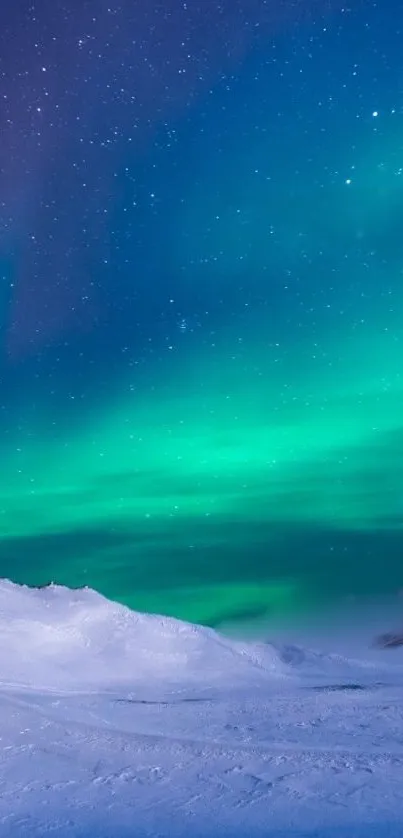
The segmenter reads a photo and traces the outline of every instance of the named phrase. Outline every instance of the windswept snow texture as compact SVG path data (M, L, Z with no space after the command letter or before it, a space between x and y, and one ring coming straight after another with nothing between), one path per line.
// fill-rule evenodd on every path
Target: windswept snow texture
M209 630L170 619L133 613L89 590L72 591L57 587L35 590L0 582L0 838L42 838L47 835L86 838L308 838L399 838L403 835L403 655L400 649L375 659L370 650L363 660L353 660L292 646L234 642Z

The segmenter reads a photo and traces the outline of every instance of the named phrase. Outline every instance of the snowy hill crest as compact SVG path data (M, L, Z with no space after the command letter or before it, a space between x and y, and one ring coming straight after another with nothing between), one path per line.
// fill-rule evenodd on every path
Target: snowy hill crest
M20 586L6 580L0 580L0 683L58 691L126 690L164 685L168 688L191 687L206 690L226 686L256 688L295 681L304 676L345 678L358 668L365 672L372 668L370 664L351 661L339 656L322 654L296 646L277 646L270 643L242 643L219 634L214 630L166 617L139 613L109 600L89 588L74 590L53 585L39 589Z

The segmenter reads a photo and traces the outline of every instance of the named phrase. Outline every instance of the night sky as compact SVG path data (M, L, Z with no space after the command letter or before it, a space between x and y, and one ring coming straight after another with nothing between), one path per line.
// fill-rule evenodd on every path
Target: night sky
M206 623L314 609L351 598L398 592L403 582L403 6L391 0L345 4L336 0L198 0L109 0L19 0L0 9L0 575L30 584L88 585L135 608L162 612Z

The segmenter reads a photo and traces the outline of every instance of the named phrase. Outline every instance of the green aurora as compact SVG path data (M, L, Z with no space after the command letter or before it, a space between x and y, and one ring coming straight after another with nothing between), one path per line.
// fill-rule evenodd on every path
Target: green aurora
M5 573L28 582L43 582L52 579L71 584L88 583L139 608L175 613L188 618L213 622L220 616L299 607L314 598L316 587L328 583L343 595L357 589L349 560L355 549L344 545L361 537L370 544L400 534L403 522L403 475L402 384L395 338L388 331L380 332L377 341L365 339L361 329L348 341L321 341L321 357L307 356L303 367L300 347L269 347L253 337L264 329L255 320L240 350L236 335L228 335L218 351L170 353L163 379L141 403L130 394L130 382L120 388L127 394L116 398L101 417L88 417L86 427L52 444L47 440L15 452L3 465L1 499L2 533L11 557ZM42 550L41 566L27 570L26 549ZM401 564L396 558L396 575L388 581L397 587ZM313 553L299 562L298 551Z

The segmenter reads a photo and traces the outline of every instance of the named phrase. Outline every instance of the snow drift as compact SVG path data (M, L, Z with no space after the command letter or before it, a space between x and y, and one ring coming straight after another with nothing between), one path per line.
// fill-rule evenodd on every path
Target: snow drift
M87 589L74 591L54 586L37 590L0 580L0 838L38 838L51 834L57 838L157 838L276 838L279 834L288 838L368 836L400 838L402 818L403 748L402 667L385 668L291 644L254 643L242 644L201 627L166 618L135 613Z

